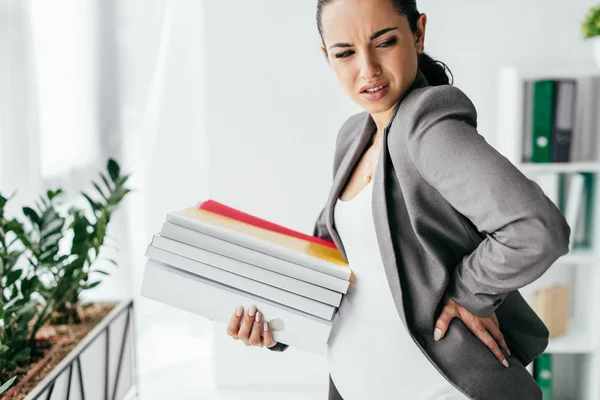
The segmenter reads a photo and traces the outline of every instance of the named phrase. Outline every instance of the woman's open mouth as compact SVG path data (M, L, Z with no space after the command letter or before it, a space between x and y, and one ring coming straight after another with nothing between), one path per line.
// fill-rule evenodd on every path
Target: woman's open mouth
M389 91L389 84L384 84L386 85L382 85L375 88L369 89L366 90L361 92L361 96L370 101L377 101L384 97Z

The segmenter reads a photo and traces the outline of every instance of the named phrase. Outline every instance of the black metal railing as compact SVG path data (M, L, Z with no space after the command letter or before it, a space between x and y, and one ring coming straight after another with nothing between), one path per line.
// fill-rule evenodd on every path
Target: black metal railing
M130 324L132 331L132 344L133 378L136 397L138 396L139 385L138 376L136 365L137 361L135 339L135 329L132 316L133 312L134 304L133 300L128 300L119 303L99 324L94 327L90 333L62 360L27 396L24 400L40 400L42 395L47 392L45 400L50 400L56 381L68 367L68 380L65 400L69 400L71 389L72 374L75 364L78 368L80 395L81 399L85 400L85 388L80 356L100 335L105 334L106 341L105 350L105 361L104 396L105 400L117 400L116 398L120 375L125 351L125 347ZM109 365L110 343L110 328L111 322L126 312L127 313L121 341L115 381L112 390L112 397L110 397L109 386Z

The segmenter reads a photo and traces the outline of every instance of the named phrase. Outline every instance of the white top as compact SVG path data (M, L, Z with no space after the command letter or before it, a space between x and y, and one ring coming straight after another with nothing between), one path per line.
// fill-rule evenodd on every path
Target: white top
M344 400L385 399L399 398L415 400L469 399L448 382L427 359L410 336L398 315L385 274L373 222L371 196L373 184L373 180L359 194L347 201L337 200L334 210L335 227L344 245L350 266L356 279L343 297L336 315L326 350L328 366L333 382Z

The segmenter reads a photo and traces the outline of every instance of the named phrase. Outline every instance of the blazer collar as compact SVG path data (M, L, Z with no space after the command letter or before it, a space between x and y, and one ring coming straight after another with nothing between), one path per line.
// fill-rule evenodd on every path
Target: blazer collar
M376 127L376 125L371 115L366 111L363 122L359 124L359 134L351 136L357 137L345 155L341 162L333 182L331 191L325 207L325 218L326 226L333 240L337 247L347 260L343 246L335 228L333 218L333 212L334 206L357 161L363 153ZM417 69L416 77L410 87L404 93L396 105L394 112L386 128L388 132L404 99L412 90L430 85L420 69ZM374 180L373 184L378 183Z

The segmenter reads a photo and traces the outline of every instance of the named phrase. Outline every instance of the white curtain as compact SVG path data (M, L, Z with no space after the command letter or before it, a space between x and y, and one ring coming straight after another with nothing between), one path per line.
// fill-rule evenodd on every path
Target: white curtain
M17 205L31 200L36 195L41 184L38 106L35 64L33 58L33 53L29 14L29 3L25 1L0 1L0 54L2 58L0 65L0 191L6 198L14 193L15 197L9 203L7 212L14 214L20 209Z
M105 165L108 156L117 159L123 172L132 174L128 184L134 189L114 216L108 231L118 249L104 248L105 255L118 261L119 267L105 266L112 273L96 289L84 293L84 300L110 301L133 297L136 302L136 326L140 379L151 386L168 372L172 374L166 387L185 383L190 390L212 385L210 367L210 322L139 296L146 249L154 233L159 231L166 212L190 206L207 196L207 157L204 127L202 2L194 0L0 0L0 192L6 196L19 189L7 212L14 214L48 188L62 187L70 196L69 201L83 203L79 192L91 188L90 182ZM142 398L161 398L159 393L142 392Z
M132 185L139 189L130 198L128 204L128 225L130 229L132 262L133 292L137 305L138 346L142 384L141 398L167 398L172 395L168 388L178 387L184 393L193 393L213 385L210 349L211 343L210 322L192 315L139 296L145 259L144 254L153 234L158 233L167 212L191 206L207 195L207 156L204 124L203 41L203 29L202 24L203 2L192 0L127 0L119 3L117 34L119 41L120 96L121 102L124 159L133 171Z

